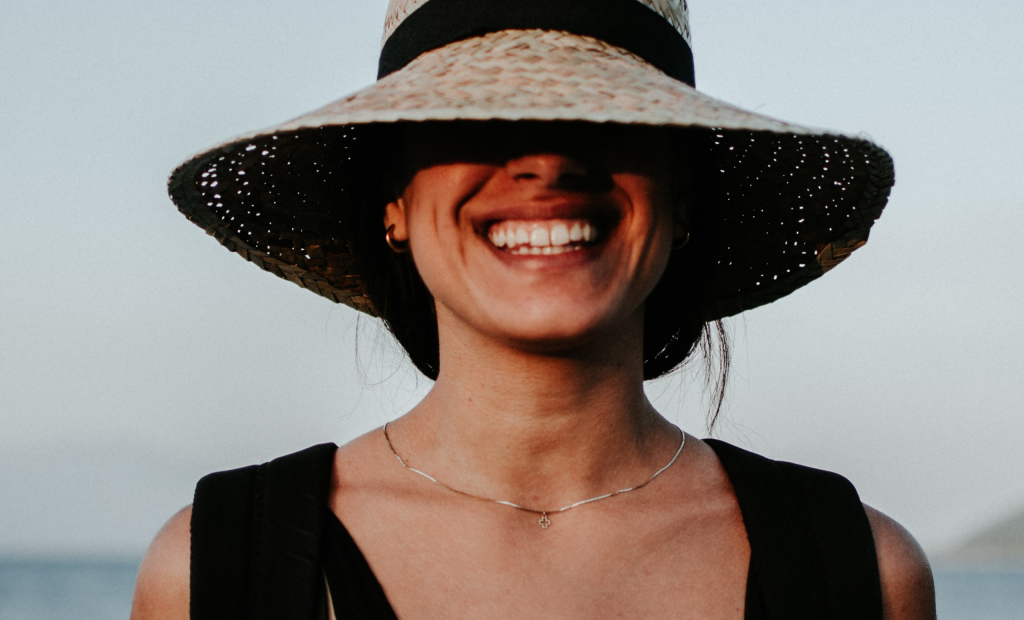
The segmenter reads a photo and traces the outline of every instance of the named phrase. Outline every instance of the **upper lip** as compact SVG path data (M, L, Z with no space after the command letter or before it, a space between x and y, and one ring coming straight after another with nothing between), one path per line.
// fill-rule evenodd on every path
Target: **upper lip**
M500 221L517 220L578 219L587 219L608 224L619 219L619 212L610 201L590 196L561 196L540 197L516 204L499 206L476 214L470 219L475 230L484 235L492 225Z

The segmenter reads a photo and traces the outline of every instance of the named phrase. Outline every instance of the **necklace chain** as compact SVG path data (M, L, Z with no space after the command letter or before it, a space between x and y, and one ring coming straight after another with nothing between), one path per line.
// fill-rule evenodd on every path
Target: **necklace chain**
M388 433L388 422L382 427L386 442L393 454L404 468L422 476L439 486L451 492L471 499L493 503L511 507L521 511L541 516L537 523L543 528L548 528L551 524L549 515L558 514L589 503L595 502L640 489L646 486L675 463L684 448L686 437L685 433L681 431L681 439L679 447L670 461L663 467L655 472L641 484L576 502L558 509L543 510L526 507L512 502L479 496L453 488L420 470L409 466L394 448Z

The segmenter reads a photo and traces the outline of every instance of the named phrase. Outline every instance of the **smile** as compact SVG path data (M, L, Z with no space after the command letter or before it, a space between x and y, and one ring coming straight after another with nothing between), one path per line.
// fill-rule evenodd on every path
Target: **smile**
M517 255L551 255L582 250L597 241L599 228L589 219L552 219L550 220L504 220L491 225L486 236L494 246L506 252Z

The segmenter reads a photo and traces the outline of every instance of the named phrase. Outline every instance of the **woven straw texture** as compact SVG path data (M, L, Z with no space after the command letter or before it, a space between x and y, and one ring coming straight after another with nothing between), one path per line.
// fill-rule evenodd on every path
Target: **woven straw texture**
M290 131L327 125L403 121L444 120L574 120L661 125L716 127L806 134L820 132L757 115L707 96L666 75L629 52L593 38L542 30L507 30L454 43L417 57L412 63L363 90L275 128L270 131Z
M575 120L702 128L710 134L711 153L723 192L712 208L721 209L726 248L717 275L717 316L727 316L776 300L825 273L866 242L869 229L882 210L894 180L892 162L887 153L870 142L781 122L717 101L665 75L629 52L592 38L541 30L509 30L461 41L427 53L368 88L280 126L226 143L185 163L171 176L170 194L182 212L228 248L265 269L328 298L373 314L346 243L342 210L358 207L347 203L346 189L367 181L357 165L365 144L375 140L374 124L435 120ZM682 5L680 0L666 0L657 4Z

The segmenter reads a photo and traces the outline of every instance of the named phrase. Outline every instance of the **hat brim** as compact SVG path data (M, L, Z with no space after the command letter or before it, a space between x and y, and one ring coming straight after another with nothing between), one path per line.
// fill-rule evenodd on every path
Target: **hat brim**
M372 314L372 305L363 292L355 263L329 210L337 208L336 195L327 206L317 189L328 175L351 176L350 183L359 183L358 174L344 170L345 162L359 156L359 138L371 138L365 129L381 123L464 120L565 121L635 124L704 129L710 133L708 143L723 192L716 207L722 209L723 254L716 277L716 319L770 302L821 276L866 242L869 229L884 207L895 178L889 154L869 141L779 121L712 98L668 76L627 51L592 38L545 30L510 30L457 42L421 55L404 68L351 95L284 124L234 140L197 156L177 169L170 179L170 194L181 211L232 250L265 269L328 298Z

